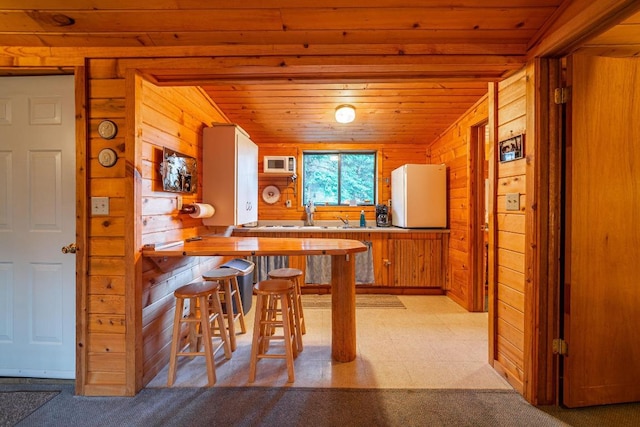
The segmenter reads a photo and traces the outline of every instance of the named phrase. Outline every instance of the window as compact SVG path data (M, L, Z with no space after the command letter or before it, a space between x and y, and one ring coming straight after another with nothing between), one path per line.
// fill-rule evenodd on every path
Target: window
M320 152L303 152L303 193L302 204L313 201L316 206L361 205L371 205L375 204L376 184L376 153L368 151L357 152L335 151L331 152L324 151Z

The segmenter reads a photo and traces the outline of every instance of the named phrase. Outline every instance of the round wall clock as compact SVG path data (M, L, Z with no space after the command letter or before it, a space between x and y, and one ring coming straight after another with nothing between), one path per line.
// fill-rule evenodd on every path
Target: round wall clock
M99 152L98 159L100 164L105 167L113 167L116 163L118 158L116 153L113 149L109 148L104 148Z
M117 133L117 125L113 121L109 120L103 120L98 126L98 133L102 138L107 139L111 139L115 137Z

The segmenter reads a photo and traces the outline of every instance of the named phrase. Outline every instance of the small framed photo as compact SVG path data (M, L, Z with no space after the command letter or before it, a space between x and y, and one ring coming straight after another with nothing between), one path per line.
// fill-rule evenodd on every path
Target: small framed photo
M500 162L507 162L523 158L524 156L524 134L521 134L499 142Z
M163 146L163 158L161 168L163 190L168 192L191 193L195 193L197 189L197 162L196 158L180 153Z

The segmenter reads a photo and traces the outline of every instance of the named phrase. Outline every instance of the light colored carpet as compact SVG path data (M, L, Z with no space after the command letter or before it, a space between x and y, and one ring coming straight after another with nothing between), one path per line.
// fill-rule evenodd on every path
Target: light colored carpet
M359 294L356 297L356 308L359 309L373 308L382 309L386 308L393 309L406 309L406 308L400 299L395 295ZM303 309L331 309L331 295L327 294L319 295L308 294L310 295L302 295L303 305Z

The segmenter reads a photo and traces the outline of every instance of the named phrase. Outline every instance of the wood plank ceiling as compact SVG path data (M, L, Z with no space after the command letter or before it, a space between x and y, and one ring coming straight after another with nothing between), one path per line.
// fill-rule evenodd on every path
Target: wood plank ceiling
M4 0L0 6L0 49L33 49L35 56L44 52L61 56L186 58L184 68L159 64L155 69L143 70L160 85L201 85L231 121L245 128L258 143L429 143L486 93L488 82L497 81L524 66L527 53L570 2L559 0L369 0L284 1L268 0L222 0L208 3L200 0ZM353 124L339 125L332 117L336 106L347 103L356 107L357 117Z

